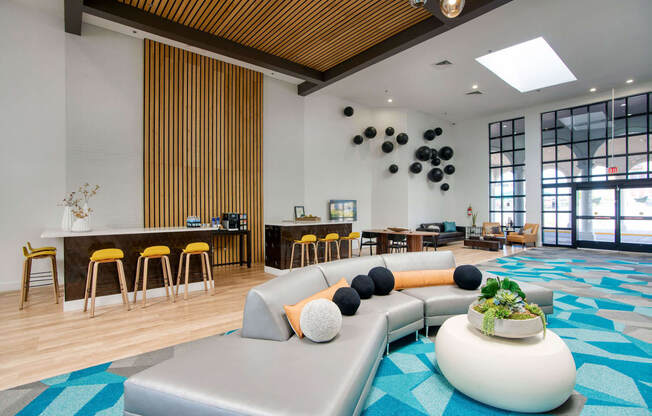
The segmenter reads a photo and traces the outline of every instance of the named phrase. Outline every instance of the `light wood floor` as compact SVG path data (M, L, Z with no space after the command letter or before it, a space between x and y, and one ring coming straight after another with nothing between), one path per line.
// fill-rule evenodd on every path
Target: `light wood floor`
M214 272L217 294L213 296L206 295L203 291L192 292L188 300L179 299L173 304L167 301L165 297L148 299L149 305L144 310L140 303L127 312L122 305L99 307L93 320L81 312L63 312L62 304L57 305L53 303L52 287L30 288L30 299L24 310L18 311L19 295L17 291L0 293L0 390L35 381L72 371L224 332L241 327L245 298L249 289L273 277L263 271L263 265L254 265L251 269L236 267L217 267ZM520 251L518 247L508 247L504 250L496 252L468 249L458 243L439 249L454 251L457 264L475 264Z

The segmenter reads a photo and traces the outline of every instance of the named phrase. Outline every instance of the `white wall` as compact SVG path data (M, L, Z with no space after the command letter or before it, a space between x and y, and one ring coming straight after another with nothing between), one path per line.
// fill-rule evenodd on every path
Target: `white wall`
M91 201L93 227L104 226L143 226L143 41L91 25L84 24L82 30L83 36L68 35L66 39L66 111L67 145L66 190L73 191L86 182L100 185L100 191Z
M303 161L304 149L304 98L297 94L296 86L265 75L263 87L263 176L264 222L271 222L292 218L294 205L304 205L304 165Z
M423 162L423 172L416 175L409 172L409 165L415 161L414 154L417 148L423 145L438 148L445 144L455 145L454 130L447 124L427 114L399 108L371 108L327 95L307 96L305 103L305 204L307 212L328 219L327 202L331 199L356 199L358 204L358 220L353 230L392 226L417 227L420 223L448 219L449 202L454 196L451 191L445 193L440 190L441 183L435 184L427 180L427 173L432 167L429 162ZM366 139L362 145L354 145L351 138L362 133L367 126L374 126L378 133L374 139ZM423 131L435 127L443 127L444 134L431 143L423 140ZM408 133L409 142L401 147L396 142L396 135L402 132ZM394 151L388 154L382 153L381 146L386 139L394 143ZM353 117L345 117L341 112L348 104L355 108ZM385 137L385 127L394 127L396 133L391 137ZM388 168L393 162L400 167L396 174L389 173ZM455 175L445 179L455 190ZM455 157L451 162L456 164Z
M60 211L55 204L63 198L65 189L65 77L63 15L63 1L51 2L32 0L4 0L0 4L0 115L2 134L0 142L0 229L2 236L0 240L0 290L18 289L20 285L23 258L21 248L27 240L36 245L44 244L38 237L45 226L55 226L60 220ZM35 265L34 270L42 270L41 264Z
M466 218L465 211L469 201L479 214L478 223L489 220L489 190L488 123L525 116L526 162L526 221L541 224L541 163L540 150L541 146L540 121L540 115L545 112L611 99L611 90L591 94L567 100L553 102L478 119L459 123L455 128L455 133L459 139L458 143L459 150L456 154L461 170L456 171L457 179L468 194L468 200L461 198L456 198L453 218L460 222ZM627 88L616 90L616 98L652 90L652 83L644 83Z

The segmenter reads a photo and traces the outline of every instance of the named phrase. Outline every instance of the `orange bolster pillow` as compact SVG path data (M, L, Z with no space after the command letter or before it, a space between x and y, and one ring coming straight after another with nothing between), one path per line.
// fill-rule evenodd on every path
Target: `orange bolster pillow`
M443 285L450 285L455 283L453 278L454 268L449 269L429 270L419 270L409 271L393 272L395 283L394 289L396 290L419 287Z
M345 278L343 278L332 286L319 292L318 292L311 296L302 300L294 305L284 305L283 307L287 318L293 330L299 338L303 338L303 333L300 327L300 317L303 309L306 304L313 300L324 298L332 301L332 299L336 291L340 288L349 286Z

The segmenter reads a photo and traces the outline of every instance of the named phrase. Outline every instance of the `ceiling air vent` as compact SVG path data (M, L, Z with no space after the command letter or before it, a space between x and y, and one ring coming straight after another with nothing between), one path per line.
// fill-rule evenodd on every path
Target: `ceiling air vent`
M473 91L465 93L465 95L481 95L484 93L480 92L482 91L477 90Z

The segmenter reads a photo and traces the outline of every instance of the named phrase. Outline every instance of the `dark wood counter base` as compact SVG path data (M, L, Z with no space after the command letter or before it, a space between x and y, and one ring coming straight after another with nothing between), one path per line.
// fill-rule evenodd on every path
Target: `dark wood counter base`
M329 233L337 233L341 236L348 236L352 230L352 223L328 223L330 224L280 225L265 225L265 266L283 270L290 268L290 260L292 245L295 240L300 240L303 235L310 234L316 235L318 239L324 237ZM350 241L342 241L340 244L340 258L348 258L349 246ZM319 262L324 262L324 243L318 243L318 256ZM300 251L298 248L295 253L295 267L300 267ZM331 253L335 257L335 249L333 248ZM312 251L309 259L313 259Z
M128 292L133 292L137 260L142 250L149 246L162 245L169 246L171 253L169 257L175 285L178 269L179 258L183 249L188 243L197 242L207 242L212 250L216 245L216 239L222 234L241 234L240 241L240 260L237 264L251 266L251 256L249 231L201 230L194 231L190 230L181 232L162 232L138 234L126 234L64 237L65 302L84 298L84 293L88 263L91 253L96 250L108 248L117 248L122 250L125 256L123 261ZM120 289L116 268L114 264L99 265L97 284L97 296L120 294ZM148 289L163 287L163 276L159 260L152 260L149 265L148 276ZM202 281L201 270L201 264L198 258L192 258L190 265L190 275L189 282L195 282ZM244 255L245 247L245 237L247 256ZM212 251L210 259L215 259Z

